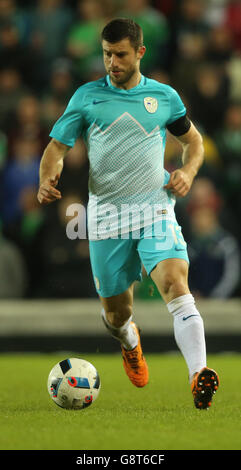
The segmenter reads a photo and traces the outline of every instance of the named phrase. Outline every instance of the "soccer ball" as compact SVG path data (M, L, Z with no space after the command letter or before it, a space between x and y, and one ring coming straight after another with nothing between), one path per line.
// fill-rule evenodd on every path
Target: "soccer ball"
M70 358L61 361L54 366L50 372L47 383L48 392L55 403L59 406L66 409L82 409L91 405L97 398L101 387L99 375L95 367L89 362L85 360L77 358Z

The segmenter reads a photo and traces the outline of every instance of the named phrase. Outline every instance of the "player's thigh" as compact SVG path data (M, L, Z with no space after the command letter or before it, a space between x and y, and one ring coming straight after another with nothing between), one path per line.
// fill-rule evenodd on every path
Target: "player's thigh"
M147 272L147 274L151 276L155 283L164 300L168 302L174 298L184 294L188 292L188 273L189 261L187 252L186 243L181 232L181 228L176 221L167 221L163 220L155 223L147 229L138 245L140 257Z
M185 259L175 258L170 258L159 262L155 267L150 274L158 289L166 304L175 298L190 293L188 282L188 275L189 265Z
M141 261L136 246L136 241L129 239L107 239L105 240L89 241L90 251L90 259L94 281L98 295L102 298L109 298L116 297L123 293L123 299L130 298L129 289L135 280L141 280Z

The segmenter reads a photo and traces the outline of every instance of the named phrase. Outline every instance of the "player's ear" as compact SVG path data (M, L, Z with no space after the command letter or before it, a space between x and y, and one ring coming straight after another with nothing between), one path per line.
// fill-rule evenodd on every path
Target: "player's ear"
M146 47L143 45L144 46L140 46L138 50L138 59L142 59L146 51Z

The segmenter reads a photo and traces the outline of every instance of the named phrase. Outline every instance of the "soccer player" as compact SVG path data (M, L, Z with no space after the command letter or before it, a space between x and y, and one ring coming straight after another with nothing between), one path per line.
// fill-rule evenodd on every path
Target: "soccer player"
M173 88L143 76L140 71L140 63L146 51L143 41L143 33L139 25L128 19L116 18L104 27L101 38L107 76L79 87L69 102L65 111L55 124L50 134L52 139L45 149L40 165L40 183L37 200L42 204L47 204L61 198L61 194L56 187L62 171L64 158L79 136L86 140L90 165L89 178L88 227L91 265L96 288L102 304L102 316L105 324L112 335L120 341L125 371L133 384L140 388L148 383L148 367L142 352L139 330L133 320L133 290L134 282L141 279L142 264L155 283L174 320L174 336L187 364L195 406L200 409L208 409L219 384L218 374L206 366L206 351L203 321L197 309L188 285L188 270L189 262L185 242L175 216L174 208L176 197L186 196L203 161L203 147L201 135L187 116L185 107L179 95ZM183 146L182 166L169 174L164 169L164 154L167 128Z

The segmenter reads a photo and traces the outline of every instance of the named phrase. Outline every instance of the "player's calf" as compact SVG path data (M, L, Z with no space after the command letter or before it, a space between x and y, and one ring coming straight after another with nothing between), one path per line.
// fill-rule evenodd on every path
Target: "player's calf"
M121 326L114 326L120 324L120 321L115 322L114 324L109 321L109 318L104 309L102 309L101 312L102 319L106 327L114 338L120 341L121 345L127 350L131 350L137 346L138 342L138 336L135 330L131 327L132 319L132 315L128 316L127 320L121 322Z

